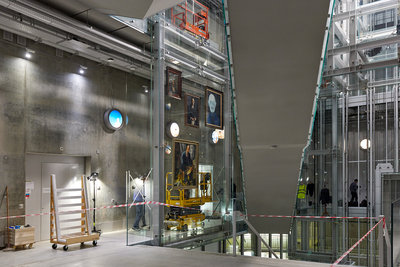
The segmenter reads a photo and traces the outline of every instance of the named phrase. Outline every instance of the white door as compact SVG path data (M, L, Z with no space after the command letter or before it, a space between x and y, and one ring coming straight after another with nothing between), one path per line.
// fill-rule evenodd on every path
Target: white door
M25 168L27 185L33 186L29 198L25 200L26 214L33 214L45 212L49 212L50 208L50 175L55 174L56 176L58 188L70 187L80 187L80 178L84 173L84 157L77 157L50 155L39 155L27 154L26 157ZM26 217L26 224L29 224L35 227L35 241L50 240L50 218L49 214L44 216Z
M77 164L55 163L42 163L42 196L41 200L42 206L42 213L46 213L50 212L50 175L55 173L56 177L56 184L57 188L81 188L81 177L84 171L82 165ZM50 215L45 215L41 217L41 240L46 240L50 239ZM77 201L71 200L67 200L62 204L70 204Z

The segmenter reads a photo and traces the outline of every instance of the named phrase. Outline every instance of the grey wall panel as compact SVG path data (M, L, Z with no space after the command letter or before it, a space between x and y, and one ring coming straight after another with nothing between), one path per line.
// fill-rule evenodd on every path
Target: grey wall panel
M24 214L24 208L19 209L19 204L24 204L25 183L24 160L26 153L56 154L86 156L91 158L91 170L99 172L100 186L97 197L97 205L111 205L111 198L120 203L125 202L125 170L130 169L144 174L149 168L150 162L149 140L150 130L149 95L144 92L142 85L149 86L149 81L67 53L62 58L56 57L55 49L40 44L28 42L28 46L36 51L31 60L27 60L23 57L26 50L4 41L0 41L0 193L2 194L6 185L10 186L10 206L12 215ZM103 120L105 110L112 107L118 108L129 117L129 124L118 132L110 133L105 130ZM104 231L121 229L124 225L125 212L121 210L109 210L99 213L96 218L100 229ZM79 65L84 65L88 67L85 75L78 75ZM5 214L4 202L0 209L1 216ZM14 220L12 224L22 224L24 220ZM4 221L0 221L0 226L3 230Z
M247 204L249 213L258 213L291 215L293 208L302 149L305 146L316 84L329 1L313 0L304 1L292 0L255 0L249 1L229 0L229 9L233 55L237 96L240 138L244 151L244 167L245 171ZM288 232L289 223L279 223L275 220L250 220L256 224L256 228L262 232ZM278 149L270 150L272 145L277 145Z

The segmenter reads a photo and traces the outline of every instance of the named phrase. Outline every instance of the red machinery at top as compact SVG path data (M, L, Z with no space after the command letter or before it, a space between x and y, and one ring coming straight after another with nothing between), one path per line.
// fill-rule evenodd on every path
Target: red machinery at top
M209 39L208 22L208 16L209 8L194 0L188 0L183 3L178 5L171 9L171 13L172 23L176 26L182 29L185 29L190 32L198 36L205 37L203 38Z

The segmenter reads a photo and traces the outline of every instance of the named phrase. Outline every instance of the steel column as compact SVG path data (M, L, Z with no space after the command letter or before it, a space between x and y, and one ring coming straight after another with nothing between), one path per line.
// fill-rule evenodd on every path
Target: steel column
M332 174L331 180L332 188L332 216L337 216L338 214L338 167L338 112L338 108L337 97L333 95L332 100L332 110L331 114L332 120ZM337 224L332 224L332 253L334 258L337 258L338 247L337 228Z
M165 69L164 46L165 32L163 19L159 19L155 22L154 29L154 55L155 59L154 72L154 87L152 91L152 162L153 172L152 196L154 201L164 202L165 199L164 159L164 152L163 148L164 140L164 120L165 92L164 88L165 78ZM164 217L164 207L160 206L154 206L151 211L152 218L153 240L153 245L162 245L162 241L161 241Z

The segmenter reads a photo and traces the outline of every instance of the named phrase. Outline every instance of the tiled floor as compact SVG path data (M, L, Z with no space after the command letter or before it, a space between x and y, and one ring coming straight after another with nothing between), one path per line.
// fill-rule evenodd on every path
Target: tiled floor
M80 245L70 245L68 251L64 251L60 245L56 250L52 249L50 242L39 242L34 244L34 248L30 249L5 252L0 252L0 266L36 266L40 267L55 266L83 266L87 267L92 266L110 266L114 267L119 266L172 266L176 267L181 266L227 266L231 267L236 266L300 266L308 267L319 266L329 266L329 265L306 262L302 262L268 259L264 258L239 256L235 257L227 255L218 254L207 252L192 251L160 247L155 247L139 245L133 246L126 246L126 232L107 233L102 235L96 247L89 243L81 248ZM130 240L144 241L146 237L141 240L139 235L130 236Z

